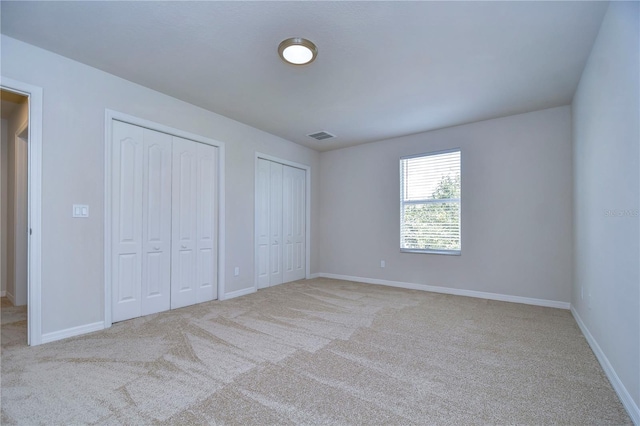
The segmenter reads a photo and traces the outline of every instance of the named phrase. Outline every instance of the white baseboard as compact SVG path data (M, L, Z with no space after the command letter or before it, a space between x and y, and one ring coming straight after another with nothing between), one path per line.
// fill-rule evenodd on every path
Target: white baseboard
M321 277L321 274L317 273L313 273L312 275L311 273L307 279L313 279Z
M8 291L5 291L6 295L6 297L10 300L13 305L15 305L15 298L13 294Z
M633 399L613 368L608 359L590 332L573 306L571 306L571 312L578 325L590 346L622 403L635 425L640 425L640 409Z
M254 293L257 291L255 287L251 287L244 289L235 291L228 293L225 294L223 299L221 300L227 300L238 297Z
M550 300L500 294L453 288L434 286L412 283L385 280L325 273L318 273L319 277L359 282L380 285L440 293L501 301L539 306L566 309L570 309L570 303Z
M2 290L1 292L0 290L0 297L6 297L6 290Z
M47 343L71 337L73 337L105 329L105 325L103 321L98 322L70 328L62 330L44 334L42 336L41 343Z

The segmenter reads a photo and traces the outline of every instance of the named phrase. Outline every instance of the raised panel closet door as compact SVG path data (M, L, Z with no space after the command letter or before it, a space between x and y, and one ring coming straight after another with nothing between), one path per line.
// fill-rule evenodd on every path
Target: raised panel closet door
M305 215L306 185L305 171L294 167L284 166L283 175L283 230L285 242L283 281L288 282L305 278L306 274L306 266Z
M195 304L197 300L197 278L196 274L197 252L197 144L192 141L173 136L172 177L172 235L171 268L171 308L173 309Z
M275 162L270 162L270 184L269 211L269 227L270 239L269 262L270 269L269 282L270 286L281 284L283 283L283 227L282 217L283 211L283 165Z
M143 128L113 120L112 145L112 229L111 233L112 243L111 263L112 289L112 321L116 322L141 316L142 215L143 145Z
M197 203L197 257L196 261L197 293L197 303L213 300L217 298L217 273L218 269L217 260L218 221L217 190L218 186L217 175L217 156L218 152L216 147L200 143L195 143L197 150L197 189L196 193Z
M170 309L171 271L171 177L172 139L170 135L150 130L144 128L143 161L143 187L142 276L142 316Z
M256 224L256 246L257 270L256 269L258 288L265 288L269 286L270 273L269 260L270 243L269 224L270 188L270 161L262 159L258 159L257 168L257 177Z

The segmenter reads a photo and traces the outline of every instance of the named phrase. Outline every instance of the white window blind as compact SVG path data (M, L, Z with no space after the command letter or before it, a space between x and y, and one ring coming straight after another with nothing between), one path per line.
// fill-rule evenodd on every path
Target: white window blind
M461 187L460 170L461 156L460 149L400 158L401 212L401 234L400 239L401 251L449 254L461 254L461 230L460 221Z

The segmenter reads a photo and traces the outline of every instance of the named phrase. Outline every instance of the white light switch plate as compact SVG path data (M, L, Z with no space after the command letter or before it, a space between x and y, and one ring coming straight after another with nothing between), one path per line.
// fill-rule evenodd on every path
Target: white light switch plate
M84 218L89 217L89 207L88 205L84 205L74 204L73 207L72 213L72 217L77 218Z

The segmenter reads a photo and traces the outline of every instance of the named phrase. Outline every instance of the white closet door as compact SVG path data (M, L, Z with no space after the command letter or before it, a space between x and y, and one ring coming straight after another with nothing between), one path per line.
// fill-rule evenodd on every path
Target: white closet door
M146 315L170 309L171 269L171 175L172 140L170 135L151 130L143 129L143 158L142 217L142 298L141 314Z
M284 259L283 282L289 282L305 278L306 274L305 261L306 257L305 248L305 191L306 193L305 171L294 167L284 166L283 175L283 230L285 242L284 245Z
M197 241L197 146L195 142L173 136L172 189L172 233L171 308L173 309L195 304L197 300L196 269Z
M116 322L140 316L211 300L217 298L218 254L218 148L113 120L112 145L112 255L112 321Z
M265 288L269 286L270 272L269 260L270 242L269 222L270 194L270 168L271 162L263 159L258 159L257 170L257 179L256 222L256 242L257 246L256 250L257 276L258 288Z
M217 298L217 234L218 230L217 203L217 148L173 136L172 191L172 237L171 280L171 309L211 300Z
M275 162L270 162L270 178L269 201L269 242L270 246L269 253L269 285L271 286L283 283L283 262L282 258L283 248L282 228L283 224L282 220L283 208L283 165Z
M197 243L197 257L196 262L197 274L197 302L200 303L216 299L217 295L217 234L218 230L217 211L217 148L212 146L200 143L194 143L197 147L197 190L196 194L197 200L197 227L196 231Z
M259 158L257 162L256 232L256 270L258 289L306 278L306 273L306 171L279 163Z
M141 316L142 234L142 207L143 193L142 189L143 165L143 128L119 122L113 121L112 174L112 292L112 318L114 322Z

